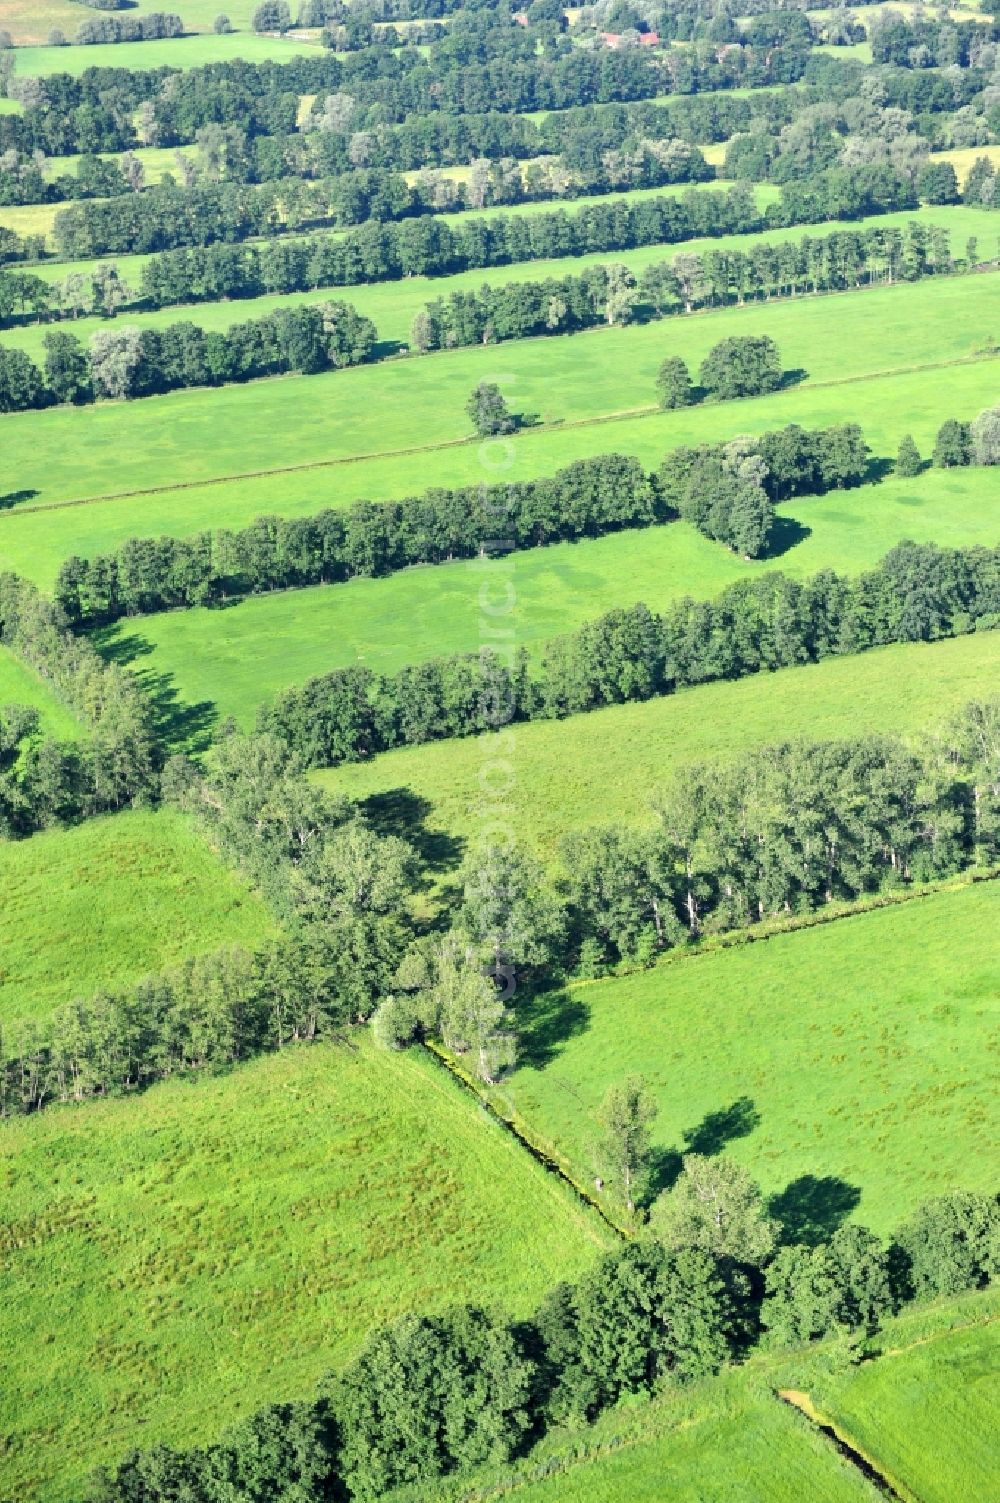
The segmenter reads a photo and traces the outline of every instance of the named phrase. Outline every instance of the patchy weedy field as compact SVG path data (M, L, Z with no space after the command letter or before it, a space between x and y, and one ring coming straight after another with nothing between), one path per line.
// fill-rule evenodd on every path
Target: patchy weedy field
M562 720L518 725L511 762L516 780L505 806L516 836L551 860L566 831L604 822L645 822L653 794L684 764L736 755L752 747L786 739L832 739L869 734L919 734L967 702L1000 694L1000 634L988 632L932 644L907 644L727 683L702 685L663 699L617 706ZM331 790L365 802L372 818L404 835L420 828L449 837L458 852L477 828L481 771L494 755L493 738L475 737L399 749L363 763L315 773L316 780Z
M370 1330L411 1309L438 1310L464 1300L496 1303L524 1315L557 1279L578 1277L611 1235L425 1055L377 1053L368 1040L292 1049L218 1079L163 1085L134 1100L98 1102L0 1126L1 1242L5 1296L0 1308L5 1486L13 1498L68 1503L79 1496L81 1477L98 1462L115 1460L136 1443L197 1443L269 1401L306 1395L325 1371L349 1358Z
M1000 969L995 930L1000 916L1000 884L983 883L715 954L683 957L645 973L572 987L523 1005L522 1062L499 1097L581 1176L587 1176L595 1113L608 1086L640 1072L660 1105L653 1135L660 1151L659 1183L669 1183L679 1151L722 1151L743 1162L767 1192L792 1239L829 1234L849 1214L884 1234L925 1198L960 1187L985 1192L995 1189L998 1110L994 1086Z
M133 811L90 821L73 828L49 831L16 843L0 842L0 1022L43 1015L73 998L124 985L193 956L230 945L254 946L273 932L273 923L259 899L219 859L182 816L166 811Z

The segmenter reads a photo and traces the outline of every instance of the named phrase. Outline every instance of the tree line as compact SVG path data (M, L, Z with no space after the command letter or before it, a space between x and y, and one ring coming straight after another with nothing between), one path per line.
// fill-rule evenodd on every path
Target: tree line
M858 426L846 424L810 431L797 426L718 444L676 449L650 474L632 457L613 452L574 462L550 477L513 484L431 489L420 495L389 502L359 501L341 511L327 508L311 516L286 519L263 515L241 530L208 530L189 538L129 538L110 554L69 558L60 569L53 595L73 626L90 626L137 614L224 601L234 596L387 575L410 566L483 556L485 519L502 516L506 547L523 549L667 522L681 514L691 518L700 496L724 491L726 476L742 470L768 502L862 484L871 455Z
M844 204L842 185L831 177L815 188L795 186L764 211L758 210L751 189L743 185L641 200L585 203L572 213L560 208L530 216L496 215L456 226L431 214L392 220L369 220L338 234L279 235L261 244L246 244L239 237L254 228L242 215L237 193L227 195L235 217L214 225L225 237L205 244L158 251L143 264L138 289L127 285L114 262L102 262L91 273L73 272L57 284L27 272L0 271L0 321L7 324L27 318L76 317L83 313L112 314L124 306L152 308L402 279L414 275L452 275L464 270L755 231L836 217L840 208L872 215L916 206L916 196L902 178L866 182L864 175L851 181L852 203ZM753 295L758 267L764 289L853 285L860 260L868 280L907 278L913 266L948 269L948 231L913 221L902 231L891 229L881 243L875 229L856 242L847 230L830 258L824 240L805 236L798 248L755 245L747 252L702 253L705 277L695 277L693 287L706 280L713 302ZM393 192L391 201L366 193L362 203L329 207L334 217L407 203ZM654 306L664 271L647 278ZM172 232L183 237L186 231L175 224Z
M476 1305L462 1305L437 1315L412 1313L375 1332L348 1367L323 1379L312 1399L268 1405L204 1448L181 1451L162 1446L133 1451L116 1467L100 1472L92 1481L87 1503L173 1503L225 1503L236 1494L247 1503L296 1498L342 1497L356 1503L374 1503L400 1489L420 1491L478 1468L499 1467L509 1483L511 1465L556 1426L586 1424L623 1399L674 1390L746 1357L756 1346L779 1347L837 1335L847 1363L858 1361L882 1322L912 1302L986 1287L993 1277L1000 1213L997 1196L958 1192L921 1203L892 1237L883 1240L861 1225L844 1224L823 1241L778 1243L759 1189L729 1160L689 1157L674 1191L696 1207L693 1227L706 1245L690 1244L654 1230L603 1255L577 1284L556 1284L528 1320L514 1321ZM703 1178L718 1192L709 1211L696 1198Z
M203 772L180 756L168 761L158 782L162 796L198 818L223 854L241 866L263 894L280 926L278 935L252 954L232 949L184 962L180 967L127 988L72 1000L43 1022L10 1023L0 1036L0 1116L31 1112L50 1104L138 1090L181 1072L215 1072L267 1051L337 1033L368 1016L389 985L413 932L405 913L420 867L415 853L404 840L374 833L354 805L322 793L302 777L296 757L272 738L248 738L227 730L216 740L210 767Z
M441 657L384 676L362 666L339 669L287 689L259 710L259 729L288 741L307 766L334 766L398 746L477 734L503 723L561 717L611 704L650 698L696 683L730 679L903 641L928 641L995 626L1000 612L1000 548L948 549L906 542L895 547L876 568L849 579L827 569L801 583L776 572L732 584L711 601L680 599L658 615L642 604L616 610L548 643L532 666L522 651L511 666L490 651Z
M734 762L687 767L652 800L652 819L642 827L599 826L566 835L553 873L518 845L485 842L468 852L457 876L445 933L419 934L408 913L424 872L415 849L397 836L377 834L353 804L320 791L302 775L305 758L285 737L224 730L205 769L176 756L162 770L161 795L200 819L214 843L261 889L281 926L279 935L254 955L228 950L123 990L71 1001L45 1022L12 1023L0 1042L0 1114L29 1113L53 1102L134 1091L179 1072L213 1072L267 1051L332 1035L370 1018L378 1042L392 1048L437 1037L488 1082L514 1061L519 1021L507 981L516 974L524 994L568 975L596 977L612 968L648 965L661 953L715 935L1000 862L1000 704L975 703L911 747L889 738L782 744L753 751ZM0 789L8 785L8 743L0 741Z
M781 244L751 243L746 250L691 252L648 265L637 278L625 264L593 266L578 274L497 284L485 284L478 290L455 291L428 302L412 321L411 345L421 352L565 333L601 325L624 325L640 315L662 318L700 308L796 294L803 290L830 292L954 272L948 230L913 222L903 228L837 231Z
M58 821L125 807L155 798L162 761L151 703L132 674L114 664L105 664L89 641L71 633L62 612L28 583L9 573L0 574L0 643L31 667L79 718L90 734L68 744L43 734L35 713L22 706L7 706L0 710L0 824L7 835L21 835Z
M16 80L5 73L7 91L20 97L24 113L0 117L0 150L43 151L49 155L128 150L140 144L174 145L194 140L199 129L211 123L240 126L251 136L288 134L294 130L300 96L348 93L369 122L398 123L413 115L551 111L595 103L649 99L659 93L686 94L748 86L797 83L802 78L827 95L846 88L856 92L862 69L798 47L703 46L673 50L659 59L642 49L587 52L554 36L538 54L536 37L515 27L491 27L487 21L473 37L454 29L425 59L413 50L368 49L342 58L315 53L281 62L248 63L238 58L192 70L89 68L80 78L58 73L42 79ZM877 69L888 103L916 110L956 108L955 88L942 70L885 67ZM961 69L962 90L981 90L987 81L982 69Z
M107 16L89 18L81 23L74 38L76 45L110 44L175 38L184 35L184 25L180 16L174 13L152 11L137 17L127 16Z
M185 320L156 330L123 324L94 332L87 347L73 334L63 330L46 333L44 371L22 350L0 347L0 413L36 409L59 403L82 404L101 399L135 399L189 387L248 381L284 373L312 374L359 364L371 358L378 337L374 324L345 303L329 301L305 307L285 308L231 326L224 334L205 330Z

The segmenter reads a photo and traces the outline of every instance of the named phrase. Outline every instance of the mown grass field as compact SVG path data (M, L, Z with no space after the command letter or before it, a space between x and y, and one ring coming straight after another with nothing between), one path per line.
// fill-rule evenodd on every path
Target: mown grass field
M1000 1314L996 1293L978 1297L992 1307L992 1321L949 1330L943 1320L938 1330L926 1312L916 1312L893 1323L886 1333L880 1358L838 1378L823 1383L816 1397L818 1406L905 1496L920 1499L922 1503L979 1503L997 1495L1000 1476L1000 1438L995 1421L1000 1403L1000 1365L997 1360ZM970 1321L980 1315L971 1297L962 1306Z
M482 769L498 754L511 764L515 782L504 804L509 827L548 861L555 857L561 837L572 829L608 822L646 823L653 794L686 764L735 756L755 746L796 738L820 740L872 734L918 735L973 699L1000 696L1000 633L984 633L932 644L908 644L727 683L702 685L662 699L613 707L564 720L516 726L513 750L489 736L405 748L365 762L313 774L318 782L353 799L369 801L372 814L405 835L415 819L426 829L449 836L457 853L478 830Z
M1000 884L986 883L908 901L903 904L726 951L685 957L647 972L574 987L521 1005L522 1063L496 1096L582 1176L591 1176L588 1146L595 1132L595 1113L608 1086L640 1072L660 1105L653 1138L661 1152L659 1183L668 1182L678 1153L703 1142L742 1161L763 1187L789 1234L828 1234L848 1214L882 1233L892 1230L921 1200L958 1188L991 1192L997 1187L996 1139L1000 1117L995 1089L1000 958L995 936L1000 914Z
M333 298L346 301L374 322L381 339L407 345L414 317L431 300L458 292L476 291L485 285L499 286L577 275L590 266L625 264L636 274L681 252L736 248L762 241L775 244L830 232L830 224L815 224L746 235L694 240L673 246L655 245L622 252L605 252L470 271L446 277L409 277L400 281L240 300L169 307L148 313L123 311L117 321L138 327L161 328L185 318L207 329L222 331L249 318L260 317L280 307L314 304ZM941 207L862 220L859 226L900 227L915 219L926 225L949 228L953 256L963 258L968 237L977 237L981 258L996 254L1000 242L995 219L987 209ZM3 344L24 349L40 364L44 359L44 339L48 325L32 324L4 331ZM85 341L109 323L98 316L77 319L69 326L77 337ZM158 149L151 159L151 171L176 170L172 151Z
M671 446L781 426L859 419L877 453L893 455L903 432L910 430L927 452L944 417L974 414L996 398L996 365L989 353L989 300L1000 280L989 274L713 312L641 326L454 351L321 376L281 378L206 392L193 390L132 403L9 415L6 422L8 470L17 477L18 499L0 513L0 562L48 584L69 552L91 553L135 533L192 532L205 525L239 525L266 511L293 515L367 496L375 499L420 491L429 485L522 479L545 473L586 454L621 450L654 464ZM767 331L779 340L787 370L809 373L772 397L660 413L651 405L656 371L666 353L681 353L694 368L719 337ZM512 439L485 445L469 438L465 406L469 391L480 379L499 379L516 410L539 414L544 422ZM26 510L73 498L117 498L57 513Z
M780 508L785 535L803 539L771 561L748 563L681 522L523 552L498 559L413 568L388 577L251 596L224 609L200 608L123 620L96 637L102 649L166 679L182 703L213 705L216 713L251 724L258 705L282 688L317 673L359 662L384 672L443 653L480 650L483 630L480 591L490 600L505 600L509 582L517 593L514 611L502 624L514 631L517 645L532 648L617 606L642 600L656 610L682 596L709 597L729 583L778 568L800 579L828 566L852 573L875 564L901 539L995 546L1000 542L1000 471L992 469L926 472L912 481L897 480L821 498L801 498Z
M139 1099L90 1104L0 1126L4 1300L0 1306L0 1344L6 1355L2 1397L5 1485L17 1499L64 1503L79 1497L81 1476L98 1462L115 1460L138 1442L197 1443L267 1402L307 1395L324 1371L349 1359L369 1330L410 1309L437 1310L463 1300L483 1301L525 1314L557 1279L578 1277L610 1235L425 1055L379 1053L360 1035L352 1044L288 1050L218 1079L158 1086Z
M0 843L0 1022L42 1016L73 998L128 984L190 956L230 945L256 946L273 931L273 923L258 897L220 861L181 815L165 811L134 811L89 821L77 827L46 832L16 843Z
M28 705L39 711L43 728L48 734L63 739L75 739L80 733L81 728L75 717L54 696L49 688L38 676L7 649L0 645L0 709L7 704Z

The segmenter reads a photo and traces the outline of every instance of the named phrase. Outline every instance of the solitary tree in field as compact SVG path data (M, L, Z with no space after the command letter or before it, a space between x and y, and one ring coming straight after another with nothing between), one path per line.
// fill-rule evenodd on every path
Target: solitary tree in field
M482 437L501 435L514 431L516 423L498 386L492 383L481 382L473 391L466 406L466 410L478 434Z
M907 434L900 440L895 469L895 473L902 478L912 478L921 472L923 465L919 452L911 435Z
M641 1076L632 1076L622 1084L611 1086L605 1095L597 1116L601 1131L594 1153L597 1168L604 1178L624 1199L629 1211L633 1211L647 1182L651 1157L650 1128L657 1114L657 1107Z
M213 24L213 29L216 34L222 35L231 33L233 29L230 19L225 13L217 15Z
M686 364L682 358L676 356L665 359L661 365L656 382L660 405L664 409L674 409L690 404L692 400L692 392L690 376Z
M684 1157L682 1174L674 1186L657 1199L651 1211L651 1227L657 1237L669 1247L691 1247L748 1262L760 1263L770 1254L776 1242L777 1226L767 1215L759 1188L742 1165L722 1155L713 1157L689 1153Z

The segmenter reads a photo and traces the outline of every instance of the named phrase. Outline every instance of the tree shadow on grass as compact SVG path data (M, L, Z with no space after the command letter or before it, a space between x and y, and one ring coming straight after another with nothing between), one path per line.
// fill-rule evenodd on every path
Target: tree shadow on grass
M801 384L808 376L808 371L800 367L787 369L782 372L780 383L776 389L780 391L785 391Z
M811 535L813 529L792 517L775 515L771 528L765 556L768 560L778 558L801 543Z
M877 456L872 456L868 461L864 473L863 484L878 484L895 472L895 462L889 458Z
M781 1224L781 1241L790 1244L796 1243L814 1246L828 1240L860 1202L861 1193L859 1188L836 1176L818 1177L808 1173L791 1182L784 1191L772 1197L769 1203L770 1214Z
M39 493L37 489L27 488L0 494L0 510L11 509L20 503L25 502L37 497Z
M742 1096L726 1107L707 1114L699 1125L685 1131L684 1136L687 1152L708 1156L720 1153L730 1142L750 1135L761 1122L760 1114L753 1101L748 1096Z
M218 708L212 700L188 703L181 699L171 674L134 666L141 658L148 657L154 650L153 644L137 633L126 633L119 623L90 633L90 639L104 661L133 669L135 678L152 705L156 737L169 753L182 752L195 755L206 751L211 741L211 732L218 719Z
M428 826L427 820L433 809L432 802L408 787L400 786L371 795L360 803L361 810L375 832L381 835L395 835L408 841L414 848L424 866L431 872L440 873L453 869L459 862L464 850L464 841L448 832Z
M647 1198L651 1200L674 1185L682 1170L684 1154L688 1152L710 1157L719 1153L732 1141L749 1135L760 1123L760 1114L752 1100L743 1095L728 1106L707 1114L697 1126L685 1130L683 1150L665 1147L655 1147L651 1160Z
M591 1008L578 997L561 988L535 993L517 1013L519 1031L518 1044L518 1063L537 1069L542 1069L553 1061L566 1041L584 1032L590 1023Z

